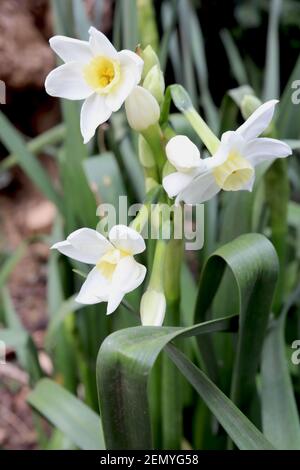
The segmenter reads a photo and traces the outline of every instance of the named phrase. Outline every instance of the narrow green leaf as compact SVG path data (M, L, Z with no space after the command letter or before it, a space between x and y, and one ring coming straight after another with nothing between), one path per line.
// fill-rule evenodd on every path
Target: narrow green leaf
M37 385L33 391L29 394L27 399L30 405L45 417L50 422L72 440L80 449L87 450L101 450L105 449L100 417L72 394L56 383L48 379L43 379Z
M226 267L230 269L238 289L238 299L240 318L240 326L232 381L231 396L234 402L243 410L247 410L255 389L255 380L261 353L278 273L278 260L272 244L263 236L259 234L246 234L223 246L212 254L205 265L200 282L195 313L195 321L200 322L208 319L208 311L214 297L215 297ZM214 364L210 355L204 362L211 378L216 376L216 360ZM222 300L222 308L232 314L228 307L232 302L232 289L230 289ZM206 341L201 340L200 347L204 359L207 354L206 350L211 350L211 345Z
M17 156L19 165L27 175L44 195L50 200L61 210L62 206L60 198L55 190L49 177L36 157L30 152L26 146L26 144L18 130L15 129L4 114L0 111L0 139L9 152Z
M21 243L15 251L15 252L8 257L4 262L0 270L0 289L3 287L6 282L16 266L23 257L24 257L27 247L25 243Z
M168 345L166 350L171 359L177 366L181 372L196 390L209 408L224 428L240 450L275 450L269 441L263 435L234 404L207 376L190 361L177 349L173 345Z
M275 98L279 98L280 90L280 78L279 55L279 23L282 5L282 0L272 0L270 3L270 9L268 31L267 38L266 61L263 94L263 102Z
M224 28L220 33L221 39L223 43L228 59L231 70L234 77L239 85L243 85L248 83L248 80L246 70L238 48L235 43L229 31Z
M123 48L131 50L135 50L136 47L139 41L138 32L138 24L137 11L136 0L126 0L126 2L123 0L117 0L120 5L122 14L121 14L123 37Z

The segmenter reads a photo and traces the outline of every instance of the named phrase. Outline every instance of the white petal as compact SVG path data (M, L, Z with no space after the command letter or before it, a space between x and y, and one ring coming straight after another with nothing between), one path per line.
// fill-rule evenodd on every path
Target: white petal
M197 176L183 191L179 193L176 202L181 201L181 200L188 204L199 204L204 202L210 199L214 196L220 191L220 187L216 184L215 179L212 172L208 171Z
M140 82L144 63L140 56L133 52L129 50L123 50L118 53L118 56L121 66L131 70L134 74L136 83L134 84L136 85Z
M52 249L56 249L62 254L78 261L90 264L95 264L89 258L87 262L87 258L85 254L80 251L76 250L69 241L65 240L54 244L51 248Z
M270 100L259 107L242 125L238 128L236 132L243 136L246 140L250 140L255 138L259 136L269 125L273 117L275 107L279 100Z
M117 111L121 107L125 100L129 95L134 88L139 82L141 78L143 63L142 59L140 59L138 55L130 51L125 50L118 53L118 58L119 58L121 67L120 72L120 80L106 97L106 103L109 108L113 111Z
M113 292L118 291L125 293L130 292L138 287L143 281L145 277L146 273L146 267L136 261L133 256L126 256L119 262L114 272L112 279L112 286L111 288Z
M116 290L113 292L111 292L109 298L108 297L108 302L106 314L109 315L115 311L119 306L125 294L126 293Z
M118 54L116 50L109 40L104 34L93 27L90 27L89 31L90 37L89 43L94 56L100 56L109 57L117 60Z
M89 42L71 38L70 37L62 36L57 35L57 36L52 37L49 41L51 47L60 58L65 62L80 62L81 64L85 64L89 62L93 57L89 43Z
M107 251L113 248L110 242L101 234L97 231L89 228L82 228L75 231L68 236L67 239L73 246L77 250L86 255L90 259L94 259L93 264L96 264L99 260Z
M112 111L106 106L104 97L96 93L94 93L85 101L82 107L81 112L80 125L82 134L84 139L84 143L86 143L93 137L98 126L108 120L112 113Z
M45 81L45 88L48 94L52 96L70 99L71 100L80 100L89 97L94 91L86 82L83 76L81 64L74 62L69 62L56 68L49 73Z
M276 139L266 138L258 138L248 142L246 146L244 151L245 158L254 166L266 160L273 160L277 158L284 158L292 154L292 151L289 145L281 141Z
M116 225L109 231L109 239L113 245L117 248L122 250L132 255L134 255L143 252L146 248L144 239L137 231L131 228L124 225Z
M193 175L192 175L185 173L175 172L170 174L163 178L163 186L169 197L171 198L175 196L180 193L183 189L189 185L193 179Z
M226 161L228 156L230 152L234 150L243 155L243 150L245 146L246 142L244 138L235 131L228 131L222 134L221 143L215 154L211 157L207 158L203 161L208 169L214 168L220 165Z
M56 249L65 255L75 260L89 264L96 264L101 256L112 247L108 240L99 233L94 230L86 228L83 228L75 231L68 236L67 240L54 244L50 249Z
M88 304L93 304L108 300L110 289L110 284L105 277L101 275L100 271L96 267L91 270L87 278L82 286L80 291L76 299L77 303Z
M170 139L166 146L166 154L168 159L173 166L179 171L185 172L195 168L200 167L201 164L200 153L196 145L187 137L183 135L178 135Z

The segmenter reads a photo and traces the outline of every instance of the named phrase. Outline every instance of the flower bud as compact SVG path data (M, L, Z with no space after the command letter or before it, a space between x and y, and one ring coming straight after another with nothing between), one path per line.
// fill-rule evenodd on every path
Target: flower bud
M254 95L248 94L247 93L242 100L240 107L243 118L246 120L253 114L256 109L260 107L262 104L261 100ZM265 136L272 136L274 131L274 125L272 121L271 121L269 125L264 131L262 135Z
M141 56L144 61L144 65L142 75L142 79L144 79L147 75L154 65L158 65L160 69L160 65L158 57L153 48L149 45L142 51L142 52Z
M256 96L250 94L246 94L243 98L240 106L242 115L245 120L247 120L251 115L262 103Z
M161 326L164 320L166 309L166 300L163 292L152 289L150 286L143 295L141 300L140 309L141 321L142 325L147 326Z
M147 89L154 96L160 105L162 102L164 97L165 85L163 73L161 71L158 65L154 65L151 69L146 76L144 81L143 83L143 87Z
M126 100L125 103L125 108L128 121L130 126L135 130L140 132L145 130L159 121L160 113L160 109L158 104L156 100L149 91L144 88L137 85Z

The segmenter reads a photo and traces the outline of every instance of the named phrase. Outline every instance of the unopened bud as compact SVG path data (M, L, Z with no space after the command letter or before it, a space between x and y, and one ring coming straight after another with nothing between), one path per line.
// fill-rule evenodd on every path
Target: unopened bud
M146 76L144 81L143 83L143 87L145 88L155 97L159 104L161 104L163 100L164 96L165 87L165 83L163 74L160 69L158 65L154 65L151 69Z
M166 300L163 292L155 290L149 287L143 295L141 300L140 309L141 321L142 325L147 326L161 326L164 320L166 309Z
M144 61L144 65L142 75L142 79L144 79L147 75L154 65L158 65L160 68L160 65L158 57L153 48L149 45L142 51L142 52L141 56Z
M140 86L136 86L128 97L125 102L125 108L128 121L130 126L135 130L140 132L145 130L159 121L160 113L160 109L158 104L156 100L149 91L144 88Z
M260 105L261 107L262 102L257 97L253 95L248 94L243 97L243 98L240 106L242 115L245 120L247 120Z

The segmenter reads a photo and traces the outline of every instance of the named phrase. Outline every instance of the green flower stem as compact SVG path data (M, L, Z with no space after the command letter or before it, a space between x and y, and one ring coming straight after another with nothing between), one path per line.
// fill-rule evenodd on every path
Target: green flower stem
M156 244L154 257L151 275L149 285L150 288L159 292L164 292L164 283L163 268L165 264L166 253L167 249L167 243L163 240L157 240Z
M180 449L182 436L182 408L181 379L177 369L167 356L164 354L162 359L162 421L163 447L166 449ZM167 244L164 268L164 284L167 307L165 325L176 326L180 326L180 275L182 262L183 246L183 241L172 239Z
M288 209L288 205L290 194L290 188L287 170L288 162L283 159L277 159L272 165L265 175L265 187L266 201L270 211L271 240L278 254L280 268L278 281L274 299L273 310L275 314L279 314L284 297L286 270L287 243L288 227L287 215Z
M155 159L159 172L161 173L164 165L166 161L166 158L163 143L163 135L160 127L157 123L147 128L147 129L142 132L143 137L144 137L151 149Z
M147 222L149 217L149 209L150 209L148 204L144 204L141 208L138 214L135 218L130 225L132 229L133 229L140 233L144 230L143 229Z
M167 89L165 101L163 108L162 115L167 116L169 111L170 101L169 94L171 96L176 107L181 111L192 126L209 151L212 155L216 152L220 144L219 140L202 118L197 112L193 106L192 102L186 90L180 85L172 85Z
M180 239L171 239L167 245L165 264L164 273L164 281L165 293L168 306L171 311L172 315L172 326L179 326L179 309L178 307L180 299L180 277L183 253L183 241Z
M194 107L187 109L184 114L187 119L190 123L205 145L211 154L212 156L216 152L220 144L220 141L211 130L202 118L197 112Z

